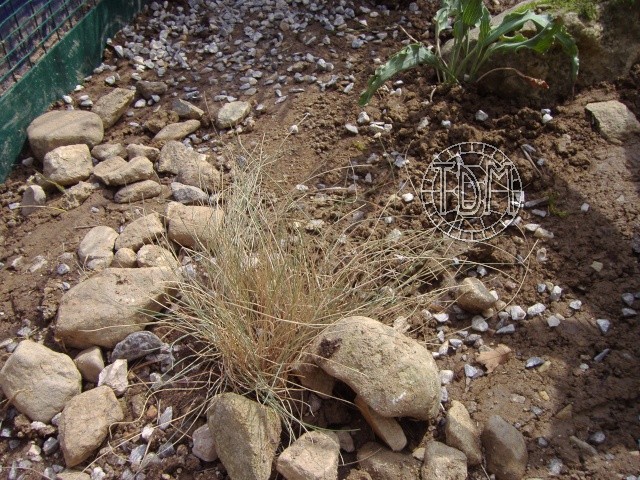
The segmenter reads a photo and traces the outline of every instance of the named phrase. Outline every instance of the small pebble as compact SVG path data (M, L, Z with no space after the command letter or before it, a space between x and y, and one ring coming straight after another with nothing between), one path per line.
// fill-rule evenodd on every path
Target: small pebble
M442 120L441 125L443 128L448 129L450 128L452 124L450 120Z
M415 196L411 193L405 193L401 195L402 200L406 203L409 203L414 200Z
M486 121L489 117L489 115L485 112L482 110L478 110L475 114L475 119L478 121L482 122Z
M551 290L549 299L553 302L560 300L562 293L562 288L556 285Z
M467 378L473 378L478 375L478 369L469 364L465 364L464 367L465 374Z
M527 314L529 317L533 317L539 315L545 311L546 310L546 306L544 304L540 303L536 303L528 308L527 310Z
M440 372L439 372L441 384L444 385L450 384L453 380L455 375L453 371L451 370L440 370Z
M512 320L516 321L520 321L525 319L527 314L522 307L518 306L519 305L515 305L508 308L509 315L511 316Z
M361 112L360 112L357 119L357 123L360 125L362 125L370 123L370 118L367 112L363 111Z
M300 131L299 130L298 126L294 124L295 125L291 125L288 130L290 134L296 134Z
M542 437L538 437L537 440L538 447L539 446L543 448L547 447L549 444L548 440L546 438Z
M547 287L547 285L543 283L539 283L538 285L537 283L536 289L538 293L543 293L546 291Z
M147 104L145 100L143 99L138 99L134 104L134 108L142 108L146 106Z
M628 307L632 307L635 300L635 295L632 293L623 293L621 297L623 301Z
M433 315L433 318L439 323L445 323L449 321L449 314L445 313L437 313Z
M551 121L553 118L549 113L545 113L542 117L542 123L545 124Z
M569 303L569 307L573 310L578 311L580 310L582 306L582 302L579 300L574 300Z
M626 318L635 316L637 315L637 311L631 308L623 308L622 311L622 316Z
M605 319L597 319L596 321L597 325L600 330L602 334L606 334L609 331L611 323L609 320Z
M506 334L511 334L515 332L515 325L511 324L501 328L496 331L496 334L501 334L499 335Z
M488 330L489 326L488 324L482 316L477 315L472 318L472 320L471 329L475 331L481 332L485 332Z
M346 130L350 133L356 135L359 133L358 127L349 123L345 125Z
M547 319L547 323L549 327L554 328L560 325L561 321L561 320L558 316L554 315L552 315Z
M525 364L525 368L530 369L537 367L543 364L544 362L543 358L537 357L532 357L527 360Z
M601 431L600 431L592 433L588 438L589 443L590 443L594 445L600 445L604 443L606 439L606 435Z
M581 212L585 213L589 211L590 205L587 203L583 203L580 208Z
M562 461L560 459L556 458L552 458L549 462L548 466L549 470L549 474L553 476L557 476L561 474L564 466Z
M594 357L593 360L598 363L602 362L606 357L610 353L611 349L607 348L601 352Z

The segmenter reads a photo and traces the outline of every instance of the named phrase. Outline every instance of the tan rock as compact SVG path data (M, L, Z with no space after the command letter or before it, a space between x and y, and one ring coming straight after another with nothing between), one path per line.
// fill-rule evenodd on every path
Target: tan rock
M487 471L495 475L497 480L520 480L525 476L528 459L528 453L523 435L513 426L497 415L490 417L483 430L481 438L483 447L485 451Z
M87 179L91 175L93 168L93 164L88 146L80 143L75 145L61 146L49 152L44 156L43 165L43 174L49 181L62 186L70 186Z
M139 250L137 254L137 265L140 267L166 267L176 271L180 266L180 265L174 254L165 248L155 245L144 245Z
M202 245L206 246L211 244L215 238L216 233L222 222L223 216L223 211L217 208L202 206L185 206L176 202L172 202L168 204L166 211L168 238L173 241L183 246L189 247L193 247L197 245Z
M50 111L34 119L27 129L27 133L31 149L38 160L44 159L45 154L61 146L84 144L91 148L101 142L104 135L104 130L101 118L94 113L78 110L71 111Z
M213 398L207 415L209 428L216 443L216 450L231 479L254 480L269 480L271 473L271 469L276 449L280 441L281 425L277 414L271 409L247 398L233 393L224 393Z
M431 441L426 445L422 470L422 480L467 480L467 459L464 453L456 449L436 441Z
M463 309L471 313L480 313L495 305L496 299L478 278L468 277L463 280L463 281L459 288L457 300L458 305Z
M103 355L99 347L95 346L79 352L74 359L74 362L85 380L97 384L99 379L99 374L105 367Z
M282 452L277 461L276 470L288 480L338 480L339 442L335 434L331 432L310 431L304 434Z
M216 127L223 129L233 127L240 123L251 111L251 105L247 102L239 101L235 101L226 104L219 110L216 119Z
M114 256L114 258L111 264L111 267L118 268L134 268L137 264L137 256L136 252L129 248L122 248L117 250Z
M175 140L175 141L184 139L187 136L200 128L201 123L197 120L188 120L183 122L170 124L161 129L155 136L153 140L157 142Z
M469 466L478 466L482 461L482 454L480 436L480 432L474 421L471 418L465 406L460 401L452 400L451 405L447 413L445 429L446 440L446 444L461 451L466 455Z
M163 238L165 234L165 229L159 214L155 212L139 218L133 221L126 226L116 241L115 246L117 250L124 248L128 248L137 251L142 245L156 242Z
M97 145L91 149L91 155L99 161L101 162L115 156L123 157L126 153L125 147L121 144L117 143L106 143Z
M169 269L155 267L130 269L118 268L109 268L100 272L74 287L64 294L59 304L56 327L56 338L67 346L82 349L95 345L111 348L132 332L142 330L152 319L151 314L160 311L167 303L170 296L174 294L176 276Z
M68 401L81 392L81 376L72 359L67 355L55 352L44 346L29 340L23 340L9 357L0 372L0 386L6 398L15 406L17 410L26 415L32 420L48 423L54 415L60 412Z
M421 462L412 457L411 455L397 452L393 452L382 446L376 443L369 442L358 449L357 458L360 469L366 472L371 476L372 480L420 480L420 476Z
M135 91L122 88L115 88L107 94L98 99L92 107L92 112L97 114L102 120L105 129L109 128L115 124L126 111L135 95Z
M390 448L394 451L401 451L407 444L407 439L399 423L393 418L387 417L383 417L370 408L360 396L357 395L354 402L367 422L371 427L376 435Z
M59 437L60 445L67 467L72 467L79 464L92 455L101 445L108 435L109 426L124 419L124 412L110 387L100 386L76 396L65 406L59 421Z
M154 162L158 160L160 152L158 148L147 146L140 144L129 144L126 148L127 157L130 159L140 156L148 158L150 161Z
M46 194L43 188L38 185L29 185L24 190L21 203L21 212L23 216L27 216L41 209L46 205Z
M118 234L113 228L106 226L97 226L88 231L78 247L78 257L81 265L90 270L98 270L106 268L111 264L114 256L113 250Z
M365 317L349 317L340 320L326 328L318 337L311 349L315 363L332 376L346 383L375 411L385 417L410 417L426 420L434 418L438 414L440 403L440 382L438 370L431 353L416 341L375 320Z

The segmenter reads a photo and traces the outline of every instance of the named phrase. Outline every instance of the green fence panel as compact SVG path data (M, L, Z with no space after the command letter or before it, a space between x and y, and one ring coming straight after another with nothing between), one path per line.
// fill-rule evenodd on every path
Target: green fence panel
M147 0L102 0L54 46L14 85L0 97L0 181L4 181L10 172L26 142L26 129L33 119L46 111L51 104L69 92L101 62L104 48L107 38L111 37L130 21L144 6Z

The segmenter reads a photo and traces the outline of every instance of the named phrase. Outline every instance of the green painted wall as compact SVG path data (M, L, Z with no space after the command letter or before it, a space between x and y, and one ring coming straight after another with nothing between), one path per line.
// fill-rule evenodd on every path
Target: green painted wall
M106 39L113 36L141 10L147 0L103 0L94 8L63 37L23 78L0 97L0 181L4 181L15 163L26 142L26 129L33 119L46 111L52 103L68 93L101 63Z

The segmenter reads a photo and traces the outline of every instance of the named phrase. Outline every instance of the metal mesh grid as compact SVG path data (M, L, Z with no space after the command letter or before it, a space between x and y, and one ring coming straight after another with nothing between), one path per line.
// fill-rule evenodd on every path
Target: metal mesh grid
M100 0L0 0L0 93L4 92L22 77L48 49L53 45Z

